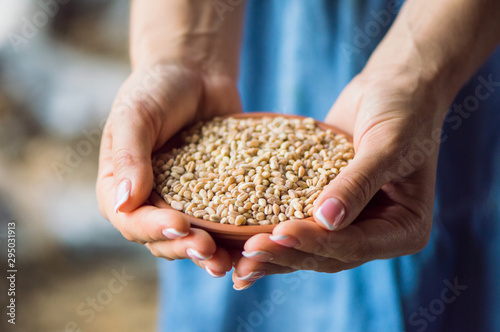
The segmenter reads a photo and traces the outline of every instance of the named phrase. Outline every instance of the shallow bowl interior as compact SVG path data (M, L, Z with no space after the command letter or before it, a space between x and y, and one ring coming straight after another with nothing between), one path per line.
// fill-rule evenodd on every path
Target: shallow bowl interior
M222 246L234 248L242 248L246 240L259 233L271 233L276 225L246 225L238 226L208 221L190 216L186 214L187 219L189 220L192 226L207 231L214 239L217 244ZM305 119L305 117L294 115L288 115L276 113L258 112L244 113L234 114L225 117L244 118L281 117L292 119ZM168 203L153 190L149 200L152 205L161 208L172 209ZM167 142L164 146L155 153L156 154L168 152L181 143L180 135L175 135L172 139ZM352 143L352 137L343 131L335 127L319 121L315 121L320 129L325 130L330 129L335 133L345 135L348 140ZM312 216L303 220L312 221Z

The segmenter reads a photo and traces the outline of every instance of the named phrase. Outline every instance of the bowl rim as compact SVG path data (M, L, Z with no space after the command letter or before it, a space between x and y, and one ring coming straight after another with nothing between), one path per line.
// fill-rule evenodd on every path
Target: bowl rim
M230 224L223 224L216 222L209 221L191 216L183 212L173 209L156 191L154 187L148 200L150 204L159 208L164 208L183 213L185 218L189 221L191 225L205 230L210 233L233 236L237 238L243 239L259 233L271 233L278 224L266 225L244 225L238 226ZM310 118L305 116L265 112L247 112L245 113L235 113L217 117L224 118L243 118L282 117L290 119L305 119ZM327 124L321 121L314 119L315 123L320 129L325 130L330 129L336 134L344 135L348 141L352 143L352 136L344 131L332 125ZM152 159L157 155L171 150L175 146L170 146L169 142L173 141L184 129L192 126L194 124L190 124L178 132L166 143L152 154ZM299 220L305 220L314 221L313 216Z

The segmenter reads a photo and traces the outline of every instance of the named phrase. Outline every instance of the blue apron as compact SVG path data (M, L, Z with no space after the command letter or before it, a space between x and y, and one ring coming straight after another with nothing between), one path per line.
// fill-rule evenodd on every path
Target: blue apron
M434 222L429 245L418 254L387 260L373 261L353 270L330 274L301 271L291 274L264 277L249 289L239 292L232 290L231 274L221 279L214 279L189 261L159 262L160 284L159 330L164 331L387 331L500 331L500 123L500 48L491 57L460 91L446 118L438 168ZM341 91L362 68L396 16L401 4L397 1L367 0L286 0L248 1L241 67L240 89L245 111L269 111L310 116L322 120Z

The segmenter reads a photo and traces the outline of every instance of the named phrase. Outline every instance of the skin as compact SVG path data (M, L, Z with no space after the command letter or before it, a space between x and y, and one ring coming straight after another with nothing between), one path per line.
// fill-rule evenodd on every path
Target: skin
M353 79L334 104L325 121L353 134L356 156L353 161L323 192L315 203L315 222L288 221L277 226L272 234L259 234L246 241L244 251L255 255L249 258L217 246L205 231L191 228L181 212L163 210L144 204L152 189L153 178L150 155L180 129L194 120L209 119L215 115L241 112L241 104L236 87L243 3L222 14L210 2L149 0L132 2L131 55L133 72L120 91L105 128L101 148L97 193L101 213L129 240L144 244L156 256L171 260L189 258L186 249L191 248L210 259L192 261L214 276L222 276L234 267L233 278L235 289L246 289L260 277L303 269L332 273L356 267L374 259L386 259L418 252L427 244L431 229L440 129L448 107L457 91L500 42L500 2L493 0L408 0L397 19L360 74ZM329 230L319 219L319 208L328 198L337 198L338 208L345 211L336 230ZM131 183L130 197L114 212L116 187L125 180ZM188 235L174 239L165 236L161 231L172 228ZM428 152L422 152L422 143L428 144ZM288 236L286 240L277 240L276 236ZM410 165L403 170L401 164Z

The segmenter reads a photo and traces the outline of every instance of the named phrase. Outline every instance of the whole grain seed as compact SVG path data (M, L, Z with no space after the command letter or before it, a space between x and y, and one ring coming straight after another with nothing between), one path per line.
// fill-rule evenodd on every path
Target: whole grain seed
M174 208L176 210L182 211L184 207L184 202L178 201L172 201L172 203L170 204L172 208Z
M262 212L258 212L256 215L256 219L260 221L263 221L265 218L266 217L264 213Z
M210 221L215 222L220 222L221 218L219 215L213 214L211 215L210 216Z
M167 153L157 155L153 161L155 188L172 208L203 219L224 224L245 225L259 225L275 224L291 219L300 219L312 216L314 202L324 188L354 157L354 149L344 136L335 134L330 130L323 131L317 127L313 119L288 119L280 117L272 118L266 117L259 119L216 118L209 122L197 124L183 133L184 145Z
M304 214L300 211L298 211L298 210L294 212L294 216L300 219L303 219L304 218Z
M193 216L197 218L201 218L206 215L209 215L207 214L209 213L204 210L198 210L193 213Z
M246 221L246 218L244 216L240 215L235 218L235 225L240 226L240 225L244 225Z

